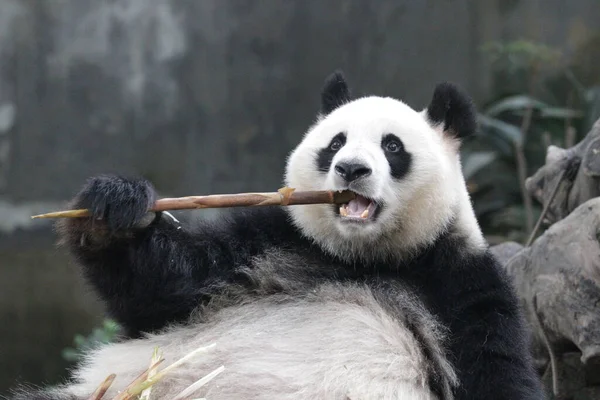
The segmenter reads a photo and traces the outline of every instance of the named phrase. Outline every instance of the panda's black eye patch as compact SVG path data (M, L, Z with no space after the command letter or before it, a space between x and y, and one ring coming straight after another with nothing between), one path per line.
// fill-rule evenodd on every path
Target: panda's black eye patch
M389 133L383 136L381 143L381 147L383 150L390 167L392 177L396 179L401 179L409 172L412 162L412 155L406 151L402 142L396 135Z
M316 159L317 167L319 171L327 173L331 165L333 158L338 151L346 144L346 136L344 132L341 132L332 138L327 147L324 148L319 151Z

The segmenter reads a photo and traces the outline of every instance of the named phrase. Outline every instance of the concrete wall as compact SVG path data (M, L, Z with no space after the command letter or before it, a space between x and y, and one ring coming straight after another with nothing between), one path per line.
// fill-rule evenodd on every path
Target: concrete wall
M596 27L592 24L600 14L600 3L592 0L499 1L476 1L307 0L303 1L141 0L100 2L93 0L50 1L0 0L0 126L5 146L0 152L0 192L12 200L61 200L76 190L88 175L110 171L147 174L163 190L177 194L268 189L278 185L285 157L314 115L322 79L336 67L344 67L358 92L370 91L399 96L418 108L426 103L436 82L449 79L462 84L481 101L488 95L488 69L477 48L490 39L528 37L559 45L571 53Z
M35 210L52 209L75 192L86 177L102 172L141 173L153 180L160 191L173 195L271 190L279 187L286 154L297 142L317 111L319 90L324 77L338 66L344 69L358 93L374 92L402 97L414 107L424 107L436 82L450 79L466 87L481 102L490 95L490 72L478 48L488 40L528 38L560 46L568 57L575 56L597 30L600 4L597 0L420 0L324 0L171 0L0 0L0 232L0 314L3 324L0 334L0 371L0 390L17 376L33 381L54 380L63 366L54 361L75 332L89 329L99 319L100 309L87 293L63 254L52 247L52 232L33 233L28 215Z

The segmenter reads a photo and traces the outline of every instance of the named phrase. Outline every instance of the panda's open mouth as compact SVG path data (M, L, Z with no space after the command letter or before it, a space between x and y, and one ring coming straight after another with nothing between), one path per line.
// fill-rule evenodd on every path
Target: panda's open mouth
M345 204L337 205L335 207L337 213L343 221L354 222L362 222L375 221L382 207L381 205L374 200L370 199L356 193L356 198Z

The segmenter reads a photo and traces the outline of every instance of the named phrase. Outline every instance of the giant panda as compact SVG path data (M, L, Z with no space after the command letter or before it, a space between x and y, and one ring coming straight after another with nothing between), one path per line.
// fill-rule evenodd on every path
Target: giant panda
M90 179L71 203L72 207L92 209L94 218L64 219L58 225L59 236L81 266L84 276L105 303L109 314L127 330L125 339L90 351L65 384L45 389L19 388L13 398L47 400L86 399L111 372L117 376L105 398L111 398L148 367L153 348L159 347L168 364L199 348L216 342L215 348L185 363L153 387L153 399L169 399L222 364L224 371L193 395L213 400L381 399L442 400L544 399L544 394L529 353L527 332L511 282L489 251L473 211L458 157L462 140L476 132L476 114L471 99L452 83L437 84L428 107L419 111L394 98L373 96L353 97L343 73L338 70L328 77L321 92L320 112L287 160L284 184L297 190L351 190L357 197L346 204L230 209L217 219L201 221L195 226L181 224L164 213L148 213L157 196L152 184L144 179L104 175Z

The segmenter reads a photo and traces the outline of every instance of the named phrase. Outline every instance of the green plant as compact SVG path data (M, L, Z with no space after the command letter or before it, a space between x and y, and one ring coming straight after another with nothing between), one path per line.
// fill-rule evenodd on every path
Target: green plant
M477 146L466 147L463 156L463 170L469 183L477 215L487 232L506 236L513 240L523 241L540 212L540 207L532 203L528 209L523 198L524 179L543 163L545 147L541 139L544 133L558 131L553 126L557 120L568 118L581 118L581 113L570 109L553 106L525 95L517 95L504 98L484 108L478 117L481 134ZM530 108L533 108L529 132L529 141L523 133L520 123Z
M588 132L600 115L600 85L593 85L590 87L586 87L578 80L573 72L570 68L566 68L564 76L565 80L571 85L575 98L573 101L577 103L582 110L583 114L582 127L582 132Z
M479 115L480 135L478 140L465 145L462 155L464 172L473 199L475 211L486 234L501 240L525 241L539 214L541 208L533 202L524 189L524 180L544 163L546 148L550 143L568 147L574 143L577 132L587 132L586 125L600 115L600 91L596 89L584 89L567 67L562 66L560 52L545 45L522 40L505 43L495 42L485 45L483 49L491 61L496 80L496 97L482 107ZM564 92L553 92L554 87L548 83L558 75L570 84L561 86Z
M80 334L75 335L74 340L74 347L68 347L62 350L62 357L69 362L76 362L80 360L82 355L85 351L93 348L99 345L109 343L114 340L120 331L120 326L114 321L110 319L105 319L101 327L94 328L91 334L86 337Z

